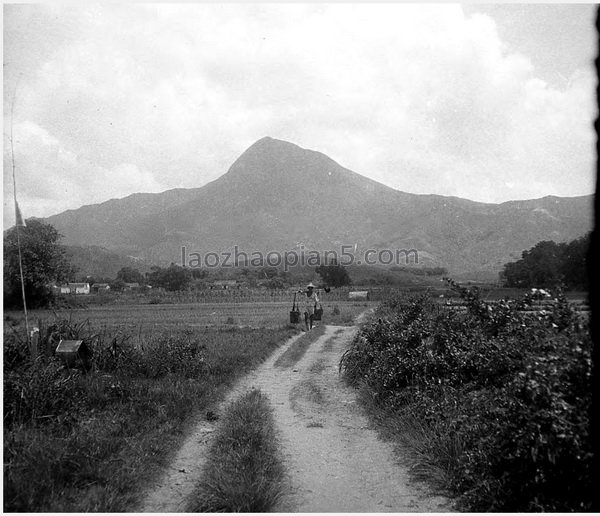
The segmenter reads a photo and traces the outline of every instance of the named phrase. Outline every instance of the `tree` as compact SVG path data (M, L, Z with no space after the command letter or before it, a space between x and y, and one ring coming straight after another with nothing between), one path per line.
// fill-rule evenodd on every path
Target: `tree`
M523 252L520 260L505 264L501 275L504 279L507 287L528 287L546 288L561 285L571 288L578 288L587 289L588 283L586 265L586 256L590 240L590 234L567 243L556 243L552 241L543 241L538 243L530 249Z
M115 280L109 282L110 290L114 292L121 292L124 290L125 286L125 281L120 278L116 278Z
M565 284L571 288L576 289L588 290L589 286L589 281L587 271L587 255L590 245L591 233L588 234L566 244L563 250L562 258L562 262L559 269L563 278Z
M28 219L24 227L13 227L6 232L4 238L4 302L6 306L17 306L22 307L21 285L17 236L18 228L21 244L24 282L26 299L28 307L34 308L48 305L53 298L52 284L69 280L73 277L76 271L67 258L64 248L58 243L62 237L54 227L35 219Z
M206 269L193 268L191 271L192 278L196 280L201 280L207 278L210 272Z
M144 284L144 277L142 273L138 269L134 269L130 267L122 267L117 273L116 279L121 280L125 283L135 283Z
M191 273L189 269L180 266L173 263L167 268L163 268L156 266L152 267L152 272L148 274L148 280L151 285L155 287L162 287L169 291L174 291L183 290L187 288L191 280Z
M316 267L315 271L320 275L324 283L331 287L339 287L351 284L351 279L345 267L338 264L336 260L332 260L331 264L327 265L324 264Z

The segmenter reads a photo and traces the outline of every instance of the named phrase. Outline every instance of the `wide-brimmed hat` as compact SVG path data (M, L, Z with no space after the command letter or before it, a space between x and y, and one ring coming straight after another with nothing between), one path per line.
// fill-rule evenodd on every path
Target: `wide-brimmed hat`
M307 288L315 288L315 287L312 283L311 281L307 286Z

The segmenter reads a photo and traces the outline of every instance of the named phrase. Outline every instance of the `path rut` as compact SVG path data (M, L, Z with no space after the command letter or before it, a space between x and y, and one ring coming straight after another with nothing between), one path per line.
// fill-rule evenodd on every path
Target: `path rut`
M391 444L380 440L361 410L354 390L346 385L338 375L339 358L348 347L357 327L327 326L324 334L311 345L301 360L289 368L274 368L274 362L293 344L294 338L279 349L260 367L240 381L227 397L225 404L252 387L259 388L269 399L273 408L289 480L288 488L274 511L279 512L442 512L451 510L450 502L444 497L433 494L427 486L410 480L407 467L400 464ZM214 425L202 420L186 441L162 479L152 487L139 512L180 512L185 510L187 500L199 477Z

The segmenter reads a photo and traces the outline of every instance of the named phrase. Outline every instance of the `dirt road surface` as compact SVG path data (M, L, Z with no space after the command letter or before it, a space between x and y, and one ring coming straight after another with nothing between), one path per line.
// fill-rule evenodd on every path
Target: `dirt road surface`
M355 391L344 384L338 373L339 360L358 328L327 326L324 334L310 346L303 358L290 368L275 368L274 363L292 344L295 338L286 343L255 371L240 381L228 396L224 405L252 387L260 388L268 397L273 407L290 484L275 512L444 512L452 509L447 498L433 494L425 485L409 480L408 469L393 451L392 445L379 439L358 405ZM183 445L170 467L156 485L152 486L138 512L180 512L185 510L187 499L199 478L214 424L201 420Z

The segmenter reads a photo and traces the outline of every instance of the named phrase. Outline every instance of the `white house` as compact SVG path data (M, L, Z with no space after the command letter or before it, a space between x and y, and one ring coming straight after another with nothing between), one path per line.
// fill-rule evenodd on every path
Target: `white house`
M79 294L90 294L90 287L89 283L70 283L69 282L68 287L70 289L70 293ZM61 294L62 292L62 287L61 289Z
M349 300L369 300L369 292L367 291L351 291L348 296Z

